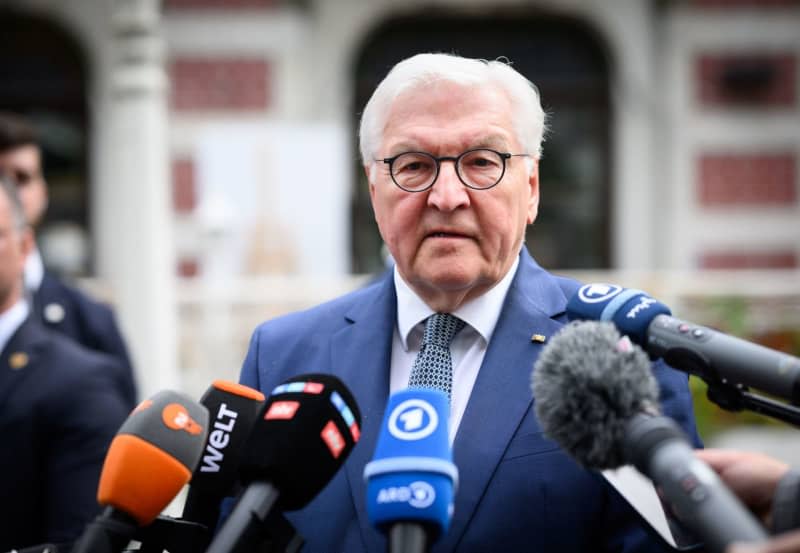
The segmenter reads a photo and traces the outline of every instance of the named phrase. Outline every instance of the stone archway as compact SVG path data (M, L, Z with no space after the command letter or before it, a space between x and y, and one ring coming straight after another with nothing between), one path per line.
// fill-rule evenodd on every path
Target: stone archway
M2 10L0 15L3 31L3 47L0 52L0 109L22 114L30 119L38 131L44 156L44 167L50 194L50 204L39 234L46 235L59 229L79 238L88 253L89 220L89 197L87 171L88 118L87 111L87 84L88 76L86 56L80 44L68 31L53 21L27 13ZM81 260L61 260L70 267L60 267L57 260L47 260L57 265L53 268L80 274L89 271L90 259L84 256Z

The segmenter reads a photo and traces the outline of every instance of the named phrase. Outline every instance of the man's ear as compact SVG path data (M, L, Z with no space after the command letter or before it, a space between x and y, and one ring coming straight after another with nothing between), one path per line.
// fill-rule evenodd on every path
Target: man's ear
M530 188L530 194L528 202L528 212L527 223L532 224L538 216L539 194L539 180L538 159L531 159L532 166L528 180L528 184Z
M368 183L370 198L372 204L374 207L375 199L375 187L373 179L373 170L374 164L368 164L363 166L367 179Z

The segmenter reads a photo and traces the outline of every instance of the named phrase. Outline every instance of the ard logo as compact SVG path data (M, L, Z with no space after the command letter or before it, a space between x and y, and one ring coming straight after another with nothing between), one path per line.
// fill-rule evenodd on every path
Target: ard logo
M381 489L378 494L377 500L377 504L405 503L417 509L423 509L432 505L436 498L435 489L428 482L416 481L406 486L395 486Z
M419 440L429 436L435 431L438 425L438 414L431 404L421 399L410 399L402 402L393 409L388 421L388 429L393 436L399 439L408 441Z
M583 303L600 303L606 301L620 293L622 291L622 287L616 285L597 283L592 284L588 284L581 287L578 292L579 298Z

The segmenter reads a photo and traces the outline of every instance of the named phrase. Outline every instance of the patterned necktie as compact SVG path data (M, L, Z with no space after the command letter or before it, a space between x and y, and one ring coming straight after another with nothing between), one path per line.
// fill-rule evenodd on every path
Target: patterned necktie
M465 325L463 321L452 315L444 313L435 313L426 320L424 334L420 351L414 361L409 380L409 387L436 389L445 392L450 400L452 384L452 362L450 348L450 344L457 332L461 330Z

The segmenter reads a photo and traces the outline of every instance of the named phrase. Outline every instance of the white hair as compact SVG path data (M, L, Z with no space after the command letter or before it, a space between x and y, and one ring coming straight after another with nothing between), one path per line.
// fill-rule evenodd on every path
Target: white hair
M383 139L383 133L392 104L402 92L439 81L445 81L464 86L483 85L493 85L507 94L511 100L517 138L522 148L538 160L541 154L541 145L545 129L545 114L541 106L539 94L535 85L511 67L508 61L503 59L492 61L473 59L442 53L423 53L410 57L396 64L378 86L364 108L359 128L360 148L363 164L368 165L374 161Z

